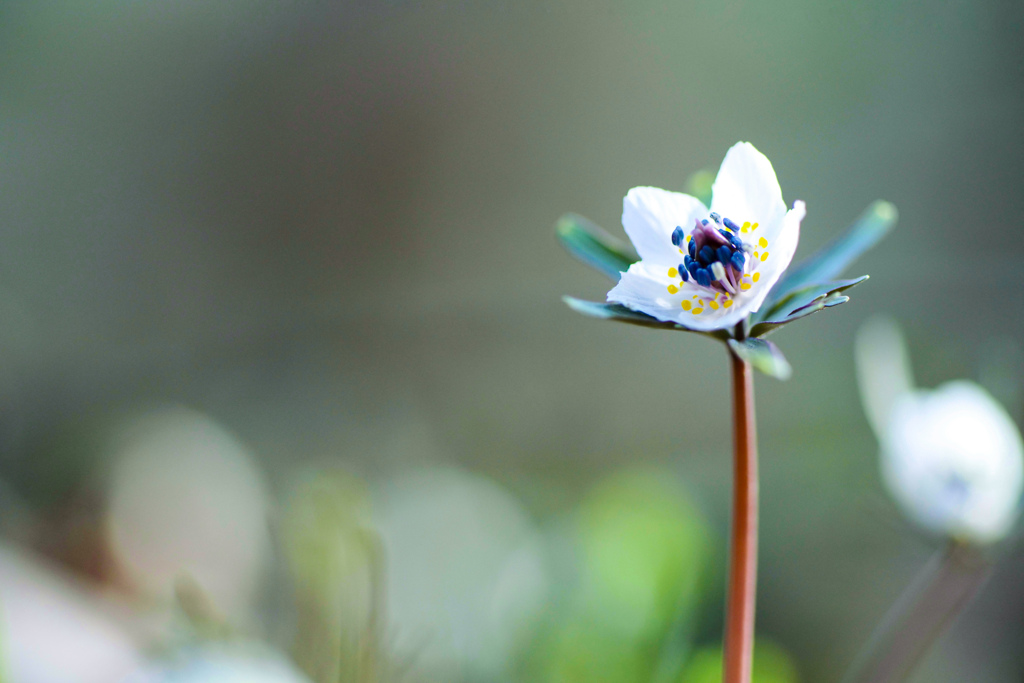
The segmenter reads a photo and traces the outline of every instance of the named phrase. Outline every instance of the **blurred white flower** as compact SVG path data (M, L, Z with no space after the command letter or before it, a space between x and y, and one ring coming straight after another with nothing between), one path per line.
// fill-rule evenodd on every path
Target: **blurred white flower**
M295 668L292 663L281 655L255 643L241 643L232 645L206 646L184 654L173 662L140 669L122 683L310 683L309 679Z
M516 644L542 608L547 590L547 576L540 549L540 538L519 502L492 481L449 468L402 477L389 483L378 498L377 521L384 545L387 580L387 629L394 657L414 663L414 670L406 680L451 680L464 677L496 680L511 662Z
M769 291L789 265L796 249L806 205L798 200L788 213L771 162L749 143L741 142L729 149L713 185L711 209L692 196L651 187L638 187L631 189L623 201L623 227L640 256L608 294L607 299L661 320L673 322L691 329L705 331L730 328L760 308Z
M261 473L249 451L220 425L200 413L173 407L154 410L123 424L112 440L113 459L106 524L114 557L133 584L148 594L169 601L183 579L195 585L222 615L242 624L250 617L252 600L268 555L270 542L267 524L267 491Z
M879 319L864 326L857 338L858 377L866 412L881 444L881 466L885 483L906 514L929 531L977 543L993 542L1005 536L1018 518L1024 475L1024 449L1019 430L1003 408L982 388L968 381L952 381L932 391L914 389L901 337L894 323Z
M0 545L0 679L7 683L106 683L119 680L142 664L143 656L130 629L118 616L124 616L124 607L89 590L87 584L76 581L41 559L7 545Z

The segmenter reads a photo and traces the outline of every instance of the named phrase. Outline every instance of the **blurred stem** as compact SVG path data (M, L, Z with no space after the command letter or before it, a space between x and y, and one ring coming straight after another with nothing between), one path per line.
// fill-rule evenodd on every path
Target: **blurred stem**
M370 604L367 622L359 647L359 665L357 679L359 683L376 683L383 678L380 669L382 665L381 639L386 608L385 599L385 556L383 544L374 530L364 529L361 534L366 550L368 562L370 586Z
M734 451L734 479L731 542L727 608L724 640L723 683L750 683L752 670L757 568L758 492L757 456L752 367L734 354L730 353L733 395ZM737 338L742 338L745 334L742 322L737 328Z
M961 542L952 541L929 561L881 622L843 680L844 683L892 683L904 680L936 640L967 605L990 574L992 564L978 548Z

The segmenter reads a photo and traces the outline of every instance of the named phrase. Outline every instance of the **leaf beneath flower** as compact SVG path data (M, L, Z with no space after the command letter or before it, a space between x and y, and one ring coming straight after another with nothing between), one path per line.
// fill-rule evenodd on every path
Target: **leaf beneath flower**
M615 281L619 279L620 273L625 271L641 258L630 245L616 238L589 220L576 214L569 213L562 216L556 224L556 233L561 242L572 255L584 263L600 271Z
M749 338L742 341L731 339L727 342L731 350L741 359L747 362L756 369L767 375L783 380L788 379L792 373L792 368L778 347L770 341L756 338Z
M691 329L672 322L661 321L653 317L631 309L620 304L595 302L583 300L568 296L563 296L563 301L574 310L586 316L669 330L682 331L705 335L724 341L728 338L728 332L722 330L704 331Z
M751 317L754 323L766 321L781 322L801 309L814 304L828 296L835 293L841 293L869 279L869 276L865 275L858 278L812 284L792 291L785 297L775 302L770 308L764 306Z
M837 277L856 259L882 239L895 225L898 215L895 205L879 199L871 205L844 234L818 252L785 273L769 293L762 307L763 311L773 311L779 303L796 292L816 283L824 283Z
M842 293L868 279L867 275L851 280L840 280L807 287L793 293L783 301L778 303L774 310L763 316L761 320L752 325L748 336L755 337L762 337L791 322L798 320L818 311L845 303L850 299Z

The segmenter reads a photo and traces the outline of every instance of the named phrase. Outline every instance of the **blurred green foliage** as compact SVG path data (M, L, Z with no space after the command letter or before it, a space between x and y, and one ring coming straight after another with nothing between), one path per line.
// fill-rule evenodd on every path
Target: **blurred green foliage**
M755 642L755 647L752 678L753 683L798 683L799 679L796 667L790 655L778 646L760 639ZM678 683L720 683L722 679L722 649L718 647L706 647L695 651L683 674Z

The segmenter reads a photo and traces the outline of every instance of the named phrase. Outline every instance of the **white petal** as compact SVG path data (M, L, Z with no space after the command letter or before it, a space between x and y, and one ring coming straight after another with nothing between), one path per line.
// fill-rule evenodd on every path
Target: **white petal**
M1024 446L1016 426L999 404L980 388L970 382L950 382L933 392L917 391L904 395L894 407L882 444L882 467L885 480L895 498L911 517L930 530L953 536L965 536L977 542L995 541L1007 533L1017 518L1024 479Z
M758 223L764 228L773 226L781 220L786 211L780 187L770 161L748 142L740 142L730 148L722 164L712 188L712 210L740 224L744 222Z
M750 291L753 296L752 312L759 309L771 288L779 279L791 262L796 250L799 238L800 224L806 213L805 203L797 200L779 223L779 228L771 238L767 232L763 237L768 244L768 258L757 266L757 271L760 275L758 281ZM758 253L763 255L765 249L758 246ZM754 240L758 244L759 237Z
M607 300L650 315L662 321L674 322L689 328L702 331L730 328L751 313L752 298L745 296L737 297L728 309L720 304L717 310L708 303L715 297L707 295L709 291L694 284L692 280L684 284L678 293L670 294L666 287L674 281L668 277L667 270L643 261L634 264L622 276L619 283L608 293ZM683 309L681 303L685 300L691 303L690 311ZM702 299L706 305L697 304ZM700 314L692 313L699 308Z
M688 234L691 230L695 220L707 217L708 209L694 197L653 187L635 187L630 190L623 201L622 223L626 232L642 259L674 267L683 257L671 242L671 234L678 225Z
M914 382L908 352L901 331L895 321L885 316L876 316L862 326L856 335L854 348L856 372L863 407L873 430L879 439L883 438L894 407L899 399L913 390Z

